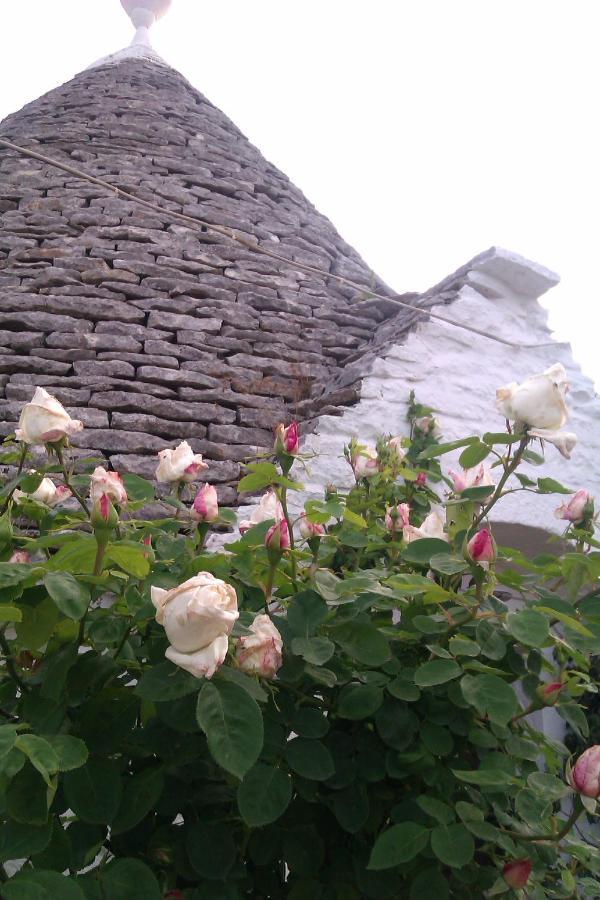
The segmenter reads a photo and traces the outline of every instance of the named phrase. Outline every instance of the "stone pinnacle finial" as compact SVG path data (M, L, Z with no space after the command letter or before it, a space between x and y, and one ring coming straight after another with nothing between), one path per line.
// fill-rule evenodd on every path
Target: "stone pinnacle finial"
M150 46L149 35L149 28L159 19L166 14L171 5L172 0L121 0L121 4L129 16L136 30L132 45L141 44L146 46Z

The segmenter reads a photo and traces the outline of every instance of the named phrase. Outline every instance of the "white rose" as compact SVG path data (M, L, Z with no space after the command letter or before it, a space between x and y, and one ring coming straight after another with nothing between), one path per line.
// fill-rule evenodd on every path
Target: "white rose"
M426 538L435 538L448 541L448 537L444 530L444 519L438 511L434 510L426 518L421 526L417 527L410 525L403 527L403 536L404 540L407 544L415 540Z
M461 474L450 470L449 473L453 480L453 489L455 494L459 494L468 489L475 487L491 486L495 484L490 468L483 463L477 466L462 470Z
M356 479L373 476L379 472L379 467L378 454L376 448L368 447L361 447L352 458L351 464Z
M151 598L156 610L156 621L164 627L171 646L166 651L167 658L196 675L205 675L209 679L225 657L227 650L227 639L238 617L236 590L232 586L206 572L202 572L175 588L168 590L153 586L151 590Z
M64 501L71 496L71 490L65 485L60 485L56 486L50 478L44 477L36 490L29 495L24 492L16 489L13 494L14 500L18 502L24 498L26 498L50 507L53 507Z
M174 449L166 449L158 452L159 464L155 472L157 481L168 483L183 481L189 483L197 480L200 472L209 467L203 461L202 454L194 454L189 444L184 440Z
M102 495L107 495L111 501L121 506L127 503L127 495L121 475L115 472L106 471L103 467L97 467L92 474L90 484L90 498L93 502L99 502Z
M399 462L402 462L406 456L408 451L402 445L403 438L401 436L397 436L392 438L388 442L388 446L395 451Z
M562 364L557 363L542 373L532 376L520 384L512 383L496 391L497 408L508 420L521 423L532 428L556 431L564 425L568 417L568 412L565 401L565 397L570 387L567 374Z
M249 519L240 521L238 526L241 534L243 534L252 527L265 521L275 520L277 522L281 521L284 517L284 513L281 504L273 490L269 490L262 496L258 505L253 509Z
M256 616L250 628L252 635L242 637L237 641L236 654L239 668L247 672L259 675L266 678L273 678L282 664L282 649L283 643L281 635L267 614L261 614Z
M23 407L19 421L19 426L16 430L16 439L30 445L35 445L58 442L84 429L81 421L72 419L62 405L43 388L37 387L32 400Z

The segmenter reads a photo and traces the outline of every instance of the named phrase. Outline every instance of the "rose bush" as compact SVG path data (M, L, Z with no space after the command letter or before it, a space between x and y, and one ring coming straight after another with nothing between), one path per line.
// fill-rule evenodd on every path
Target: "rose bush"
M78 428L53 398L37 394L24 409L16 442L5 441L0 457L7 474L0 492L0 863L0 895L7 900L169 898L193 900L395 900L594 897L600 895L600 852L590 837L600 788L599 747L587 745L586 698L596 692L589 659L600 649L600 560L592 495L537 474L542 440L565 441L567 377L556 368L500 391L498 400L508 428L443 444L434 412L412 400L404 435L383 435L374 448L353 440L343 451L355 480L350 490L329 485L323 498L301 502L302 453L296 424L278 427L271 457L249 462L239 490L258 503L230 543L214 552L204 550L209 531L230 528L237 517L219 507L213 487L197 484L211 469L185 442L159 455L157 480L172 485L160 518L147 519L143 510L156 499L155 485L134 475L108 472L91 461L71 459L67 438ZM494 539L494 509L507 492L564 495L556 515L565 523L564 541L532 559ZM572 760L549 716L568 725L588 749ZM446 469L444 455L460 450L461 475ZM43 464L30 448L46 444Z

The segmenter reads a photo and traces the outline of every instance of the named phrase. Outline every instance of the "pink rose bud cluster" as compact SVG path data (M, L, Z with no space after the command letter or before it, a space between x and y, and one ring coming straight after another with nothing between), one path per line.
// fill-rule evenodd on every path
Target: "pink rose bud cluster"
M509 886L515 890L522 889L527 883L531 874L532 868L532 862L526 857L521 859L511 860L504 865L502 873L504 880Z
M208 465L204 462L201 454L195 454L187 441L183 441L174 449L165 449L158 453L159 462L155 476L160 483L174 483L179 482L190 483L196 481L203 470L207 469Z
M219 518L219 510L217 492L214 486L206 484L199 489L194 500L191 511L191 517L199 523L213 523Z
M325 527L321 524L312 522L308 519L305 511L302 511L300 515L299 528L300 533L303 538L308 540L322 537L325 533Z
M586 750L577 760L570 774L570 784L576 791L585 796L596 799L600 796L600 745L594 745Z
M288 427L284 426L283 424L279 424L276 429L275 450L278 453L284 453L291 456L296 456L299 452L299 428L297 422L292 422Z
M406 528L410 525L410 506L406 503L401 503L396 506L387 508L385 519L386 528L393 533L399 530Z
M496 558L497 554L495 542L490 532L486 527L478 531L470 540L467 545L467 555L473 561L480 564L493 562Z
M83 423L72 418L56 398L51 395L42 387L38 387L35 392L31 401L24 406L20 414L19 425L15 433L16 439L29 445L55 444L67 439L83 429Z
M568 521L574 524L580 523L589 518L593 518L594 514L594 498L586 489L579 489L567 502L563 502L555 511L555 516L560 519Z
M264 613L256 616L249 630L253 633L239 638L236 647L236 657L239 668L248 673L258 675L265 678L273 678L282 664L282 649L283 643L281 635L269 616Z

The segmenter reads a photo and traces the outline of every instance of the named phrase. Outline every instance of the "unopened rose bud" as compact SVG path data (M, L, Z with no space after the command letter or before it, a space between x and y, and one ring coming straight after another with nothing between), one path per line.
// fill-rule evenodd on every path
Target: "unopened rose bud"
M261 614L256 616L249 630L253 633L238 639L236 650L236 656L239 667L244 671L267 678L273 678L282 664L282 649L283 643L281 635L268 615Z
M371 477L379 472L379 463L377 449L370 447L364 447L360 450L358 450L351 456L351 465L356 479Z
M401 463L407 455L407 449L402 446L403 437L399 436L391 438L387 443L387 445L397 458L396 462Z
M154 551L152 545L152 536L148 534L144 536L141 542L145 549L144 552L144 556L153 564L155 557Z
M594 498L584 489L579 489L567 502L563 502L555 511L555 516L560 519L566 520L575 524L582 522L586 519L591 519L594 515Z
M386 527L389 531L394 532L401 530L410 524L410 506L406 503L401 503L394 507L388 507L385 518L385 523Z
M286 520L282 519L281 521L277 522L268 529L265 539L265 545L268 551L281 554L290 548L290 539L288 526Z
M493 562L496 558L497 554L495 542L490 532L487 528L483 528L476 533L467 544L467 554L471 560L477 563L488 563Z
M426 485L427 481L427 477L425 473L421 471L418 475L415 483L417 487L422 487Z
M211 523L217 520L219 515L219 510L217 492L214 486L206 484L197 492L191 511L191 517L199 523Z
M570 777L570 781L571 785L576 791L585 796L597 799L600 795L600 745L594 745L586 750L577 760L572 770Z
M503 868L502 874L505 881L510 887L516 890L521 889L527 884L532 870L532 862L527 858L512 860L506 863Z
M299 451L299 430L297 422L292 422L287 428L282 424L278 425L276 430L275 447L276 453L284 453L291 456L297 455Z
M299 530L302 537L308 540L322 537L325 533L325 529L323 525L311 522L307 517L304 511L300 513Z
M117 527L119 520L117 512L110 500L108 494L102 494L92 505L90 520L94 530L111 530Z
M31 564L31 558L29 554L25 551L14 551L9 560L9 563L16 564Z
M540 700L547 706L552 706L556 704L563 686L561 682L556 681L541 685L537 688L536 693Z
M102 467L97 467L92 474L90 482L90 497L93 503L100 499L103 495L107 495L112 502L120 506L126 505L128 499L125 487L121 475L112 471L108 471Z

